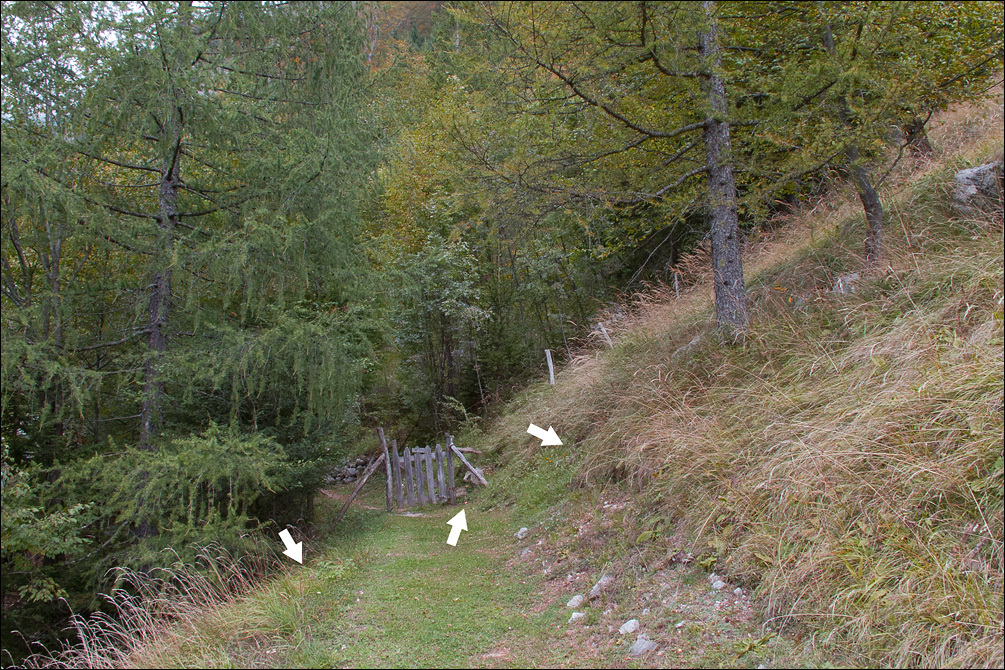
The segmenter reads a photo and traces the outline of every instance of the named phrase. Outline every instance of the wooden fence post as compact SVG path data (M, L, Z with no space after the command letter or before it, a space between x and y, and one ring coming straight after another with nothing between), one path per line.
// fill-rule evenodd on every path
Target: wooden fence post
M389 456L387 444L382 427L378 427L377 431L383 454L386 474L386 511L391 512L393 507L392 496L392 485L393 481L391 460Z
M368 467L354 490L333 522L331 527L334 527L342 518L353 500L360 491L364 484L385 458L382 454L379 458Z
M406 491L406 499L408 506L415 506L416 502L416 494L414 486L413 473L413 457L410 449L406 446L403 453L405 473L404 480Z
M603 322L598 322L602 333L608 344L611 349L613 349L613 344L609 335L604 326Z
M443 449L440 444L436 444L436 454L438 495L437 502L446 502L448 499L446 488L446 483L444 467Z
M436 497L434 479L433 450L427 445L425 452L426 470L426 478L428 499L428 503L436 503Z
M396 502L398 509L404 508L404 501L402 492L403 488L402 465L398 450L398 446L396 440L392 440L392 457L393 489Z
M421 506L426 504L426 492L425 479L423 471L423 451L421 447L417 447L413 450L414 464L414 469L416 480L416 504Z
M453 458L453 453L451 449L453 442L452 437L448 433L447 438L446 458L447 462L448 492L448 496L450 504L456 504L455 485L455 480Z
M551 352L550 349L545 349L546 358L549 370L549 374L550 384L553 385L555 384L554 370Z
M488 487L488 483L480 473L472 466L458 449L457 447L452 444L450 446L451 451L456 454L461 461L481 484Z

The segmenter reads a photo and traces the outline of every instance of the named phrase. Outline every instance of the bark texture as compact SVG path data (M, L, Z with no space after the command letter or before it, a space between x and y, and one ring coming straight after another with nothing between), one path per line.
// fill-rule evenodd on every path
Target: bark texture
M716 320L719 327L736 331L745 329L750 319L744 280L738 225L737 196L731 155L730 132L724 83L719 74L721 63L716 22L714 16L714 3L707 0L703 4L708 22L707 27L700 40L700 51L707 64L707 73L703 78L710 105L710 111L703 130L707 169L708 211L712 251Z

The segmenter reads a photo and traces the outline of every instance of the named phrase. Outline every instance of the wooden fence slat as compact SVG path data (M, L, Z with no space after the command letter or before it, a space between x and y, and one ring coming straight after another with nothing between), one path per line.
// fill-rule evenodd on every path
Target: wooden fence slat
M464 456L455 446L451 445L450 448L458 457L465 466L482 485L487 486L489 485L482 475L478 473L475 469L467 460Z
M437 502L446 502L448 498L446 488L444 465L443 450L440 444L436 444L437 479L438 493Z
M405 446L404 451L404 481L406 492L406 500L409 507L416 506L416 497L414 487L412 462L413 462L412 454L409 448Z
M427 445L425 452L426 470L426 475L428 499L427 502L431 504L436 502L436 497L434 479L434 470L432 453L432 449Z
M404 508L402 467L398 451L398 446L396 440L392 440L392 471L393 489L396 502L398 509Z
M386 484L385 488L386 498L386 512L392 511L393 505L392 488L393 482L392 467L391 460L388 453L388 448L382 427L378 427L377 431L382 450L384 461L386 476Z
M456 504L454 467L453 458L453 453L450 448L452 444L452 437L448 435L447 437L446 460L447 468L448 486L447 491L450 504Z
M417 505L422 506L426 504L426 499L428 490L426 486L425 477L423 470L424 457L424 453L422 448L417 447L413 453L415 460L416 487L417 493Z
M342 518L353 500L371 475L384 460L384 455L382 454L367 468L364 474L359 481L356 487L333 522L331 527L334 527Z

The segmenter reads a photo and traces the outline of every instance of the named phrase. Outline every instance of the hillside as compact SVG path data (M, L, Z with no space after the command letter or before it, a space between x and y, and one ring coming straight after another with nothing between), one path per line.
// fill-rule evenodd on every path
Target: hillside
M955 171L1002 156L1001 96L991 107L946 113L930 135L937 154L931 162L900 166L883 193L888 212L887 267L870 275L861 270L862 215L851 191L841 190L749 239L746 270L753 314L751 329L740 343L723 342L714 330L708 281L676 293L659 285L626 301L624 316L609 326L614 346L581 351L555 378L531 385L490 421L470 421L456 443L483 449L491 485L465 500L469 528L454 549L446 545L446 523L458 508L424 508L413 514L384 514L381 481L368 483L366 497L331 534L308 542L305 565L220 596L205 586L200 604L168 607L164 616L134 617L141 631L103 621L85 626L91 645L60 657L71 665L253 667L498 666L861 665L1002 667L1003 656L1003 401L1003 225L1001 208L964 216L951 207ZM563 447L541 447L525 433L528 422L557 428ZM574 609L565 604L575 595L586 595L603 575L613 579L603 592ZM641 633L654 644L652 651L631 655ZM834 291L839 276L853 280L852 292ZM638 630L622 634L618 629L634 618ZM328 500L323 509L330 519L340 505ZM573 610L587 615L570 623Z

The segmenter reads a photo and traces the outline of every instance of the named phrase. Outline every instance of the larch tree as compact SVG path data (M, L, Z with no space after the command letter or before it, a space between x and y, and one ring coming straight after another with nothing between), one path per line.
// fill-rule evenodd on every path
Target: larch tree
M112 552L140 537L195 538L214 522L240 536L253 516L304 516L325 461L352 430L371 340L365 267L357 261L358 224L375 160L375 129L366 120L369 92L361 26L349 3L158 2L154 3L13 3L4 5L2 242L3 436L14 464L60 464L38 486L54 501L101 501L101 523L91 529ZM294 496L299 505L268 505L282 495Z
M567 202L624 205L656 203L682 211L700 208L705 212L712 245L716 322L724 330L743 331L748 324L749 312L743 275L731 137L731 108L723 74L716 2L598 3L587 4L483 3L457 14L470 24L480 25L497 46L488 54L509 98L500 102L525 119L519 147L513 147L499 164L483 152L477 157L501 179L508 179L514 186ZM472 137L470 147L485 145Z

